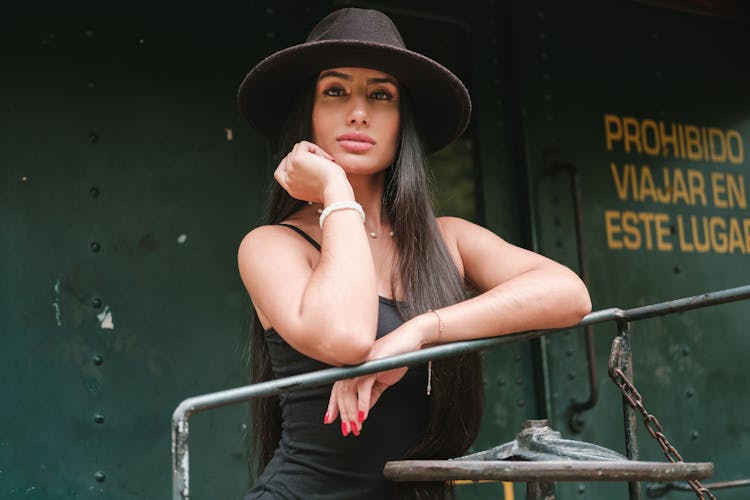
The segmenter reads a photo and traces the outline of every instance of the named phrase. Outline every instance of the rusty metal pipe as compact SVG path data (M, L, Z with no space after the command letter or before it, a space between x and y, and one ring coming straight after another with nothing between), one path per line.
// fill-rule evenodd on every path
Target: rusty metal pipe
M271 396L284 392L327 384L338 380L426 362L431 359L441 359L502 344L532 339L562 331L562 329L525 332L469 341L464 341L427 348L419 351L368 362L354 367L334 368L236 388L189 398L181 402L174 411L172 421L172 436L173 500L185 500L189 499L189 474L188 419L194 413L210 409L249 401L257 397ZM588 315L576 326L580 327L615 320L626 320L631 321L750 298L750 285L628 310L613 308L594 312Z

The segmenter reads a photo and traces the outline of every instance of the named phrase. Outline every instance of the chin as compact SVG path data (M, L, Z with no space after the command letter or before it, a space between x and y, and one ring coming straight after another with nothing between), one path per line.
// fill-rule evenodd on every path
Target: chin
M357 158L344 158L340 160L337 159L337 163L339 164L346 174L357 175L372 175L383 171L388 168L391 162L375 162L370 159L361 157Z

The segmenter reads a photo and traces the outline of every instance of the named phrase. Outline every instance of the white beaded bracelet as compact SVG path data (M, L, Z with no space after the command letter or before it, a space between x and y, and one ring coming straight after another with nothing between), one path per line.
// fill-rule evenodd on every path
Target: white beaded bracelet
M324 208L319 217L319 223L322 230L323 224L326 218L333 212L337 210L352 209L356 211L360 214L363 224L365 220L365 215L361 205L354 201L338 201L340 202L335 202Z

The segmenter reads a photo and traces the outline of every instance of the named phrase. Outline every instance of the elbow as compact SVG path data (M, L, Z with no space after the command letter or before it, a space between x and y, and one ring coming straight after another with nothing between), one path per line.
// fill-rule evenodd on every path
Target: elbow
M583 282L576 277L576 281L575 285L568 296L570 299L570 306L569 310L571 315L571 324L576 324L583 320L583 318L591 312L592 306L590 295L587 288Z
M373 344L372 342L370 343L361 343L357 345L350 344L349 348L344 351L342 351L339 357L339 363L343 365L357 365L367 361Z
M371 350L374 344L376 336L376 326L370 327L366 325L359 325L355 326L349 325L331 331L328 340L326 350L331 357L332 364L341 365L356 365L367 361Z
M336 346L329 351L335 355L334 364L341 365L357 365L366 361L375 342L356 339L346 338L336 343Z

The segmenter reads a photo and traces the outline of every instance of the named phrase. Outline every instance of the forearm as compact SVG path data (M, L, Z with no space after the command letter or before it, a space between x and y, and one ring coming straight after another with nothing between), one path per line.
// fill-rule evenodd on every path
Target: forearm
M426 345L487 337L532 330L560 328L578 323L591 309L590 300L586 288L577 276L570 270L558 266L532 269L470 299L438 310L438 314L426 313L417 317L423 337L422 344ZM443 332L439 332L438 315L443 323Z

